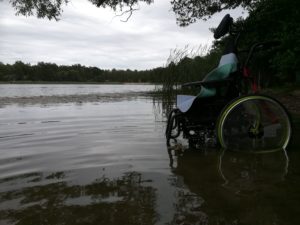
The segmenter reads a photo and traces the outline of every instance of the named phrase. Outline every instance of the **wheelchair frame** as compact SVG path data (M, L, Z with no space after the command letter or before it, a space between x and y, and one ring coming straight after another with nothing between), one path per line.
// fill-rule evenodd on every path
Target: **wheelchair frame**
M278 45L279 43L274 41L255 43L248 52L248 56L243 65L238 67L237 71L230 74L228 78L222 80L204 81L199 81L182 84L182 87L203 87L216 89L216 95L211 97L203 98L196 98L190 109L186 112L182 112L177 108L173 109L169 114L165 133L167 140L167 145L170 146L170 140L175 140L182 134L184 139L187 139L190 147L195 148L200 147L208 143L215 145L219 144L224 148L228 147L224 140L222 132L224 121L227 114L233 110L239 103L247 104L246 101L252 101L252 103L260 101L266 101L258 104L270 104L280 111L280 115L283 119L282 125L284 130L282 134L285 140L281 142L279 148L285 148L289 141L291 133L291 123L287 112L283 105L274 99L267 96L257 94L258 88L256 79L250 75L247 66L253 54L257 50L264 50ZM231 44L236 49L241 32L234 33L232 30L232 19L228 13L223 19L215 32L214 37L218 38L223 36L229 32L231 36L236 35ZM261 124L250 128L248 134L253 136L253 139L258 139L263 136L263 132L258 131ZM253 94L249 95L249 91L242 88L251 83L251 90Z

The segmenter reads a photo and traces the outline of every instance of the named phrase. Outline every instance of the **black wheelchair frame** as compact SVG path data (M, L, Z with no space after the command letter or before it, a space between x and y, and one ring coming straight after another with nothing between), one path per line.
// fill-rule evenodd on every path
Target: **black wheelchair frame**
M246 104L245 101L253 101L251 102L265 101L282 111L282 116L284 119L284 130L283 135L286 140L281 142L280 147L286 147L290 137L291 130L291 126L288 114L284 107L277 101L267 96L259 97L258 88L256 79L250 75L247 68L248 64L254 53L259 50L265 50L279 45L278 41L270 41L268 42L262 42L252 45L248 51L248 55L243 64L239 64L237 70L229 75L228 78L222 80L202 81L191 82L183 84L182 87L216 88L216 92L215 96L203 98L196 98L191 108L186 112L181 112L178 108L174 108L169 114L165 133L167 141L167 145L170 146L170 140L176 140L182 134L183 138L188 140L190 147L195 148L200 147L209 142L215 145L221 144L224 148L229 147L217 136L224 135L219 130L224 128L219 125L221 120L225 120L223 115L226 110L233 111L234 104L232 103L242 98L246 100L239 100L242 104ZM234 32L233 25L233 20L228 13L223 19L215 31L214 36L217 39L229 33L230 37L225 53L229 51L238 54L237 47L242 31ZM263 136L264 132L261 128L263 126L260 124L257 129L249 128L249 130L256 130L253 134L248 135L258 140ZM262 105L267 103L256 103ZM223 125L226 122L222 121ZM228 107L233 108L229 110Z

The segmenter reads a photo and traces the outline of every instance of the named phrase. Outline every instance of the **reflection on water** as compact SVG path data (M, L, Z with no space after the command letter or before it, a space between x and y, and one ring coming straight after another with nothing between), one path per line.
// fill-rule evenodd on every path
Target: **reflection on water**
M7 203L1 207L0 220L8 223L27 224L129 224L154 224L158 218L155 209L156 200L155 189L147 184L148 180L142 180L141 174L135 172L127 173L116 179L111 179L104 176L97 179L86 185L72 184L65 180L68 175L64 172L56 172L46 176L41 173L35 173L7 180L0 180L1 184L16 181L21 182L32 183L29 187L3 192L0 197L0 201Z
M299 194L297 190L299 187L299 173L291 180L288 174L289 158L284 150L265 154L251 154L228 151L218 151L202 152L186 151L182 154L175 156L172 153L173 163L176 161L176 165L173 169L174 174L183 178L183 182L188 190L195 194L193 196L200 196L195 205L195 200L189 200L185 197L177 199L179 204L177 214L184 216L185 220L189 220L187 224L194 224L195 219L203 219L207 222L199 224L290 224L296 224L299 219L299 205L295 200L295 198L299 200ZM174 221L172 224L181 224Z
M236 152L224 151L220 154L219 167L219 172L224 181L223 186L228 189L235 192L236 194L245 195L251 194L257 190L263 189L267 186L274 185L283 181L288 173L289 158L288 158L286 150L278 151L268 154L251 154Z
M300 154L295 144L291 149L264 154L251 154L209 149L194 151L189 150L184 142L178 144L168 153L164 136L165 122L164 114L168 108L158 104L162 100L157 97L141 98L116 102L101 102L77 104L72 103L43 106L38 105L21 107L13 105L0 108L0 224L122 224L202 224L230 225L235 224L297 224L300 220L300 172Z

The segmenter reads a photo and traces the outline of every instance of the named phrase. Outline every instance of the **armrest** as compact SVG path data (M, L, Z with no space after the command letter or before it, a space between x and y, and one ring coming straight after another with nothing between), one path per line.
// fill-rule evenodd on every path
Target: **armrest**
M205 81L199 81L186 83L182 84L182 87L189 87L193 86L195 87L200 86L209 87L207 88L214 87L223 86L232 81L232 79L225 79L221 80Z

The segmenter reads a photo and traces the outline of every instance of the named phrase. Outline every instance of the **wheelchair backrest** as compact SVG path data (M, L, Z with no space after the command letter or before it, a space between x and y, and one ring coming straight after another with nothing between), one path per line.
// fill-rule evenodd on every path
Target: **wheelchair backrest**
M238 60L236 54L232 52L224 55L220 59L218 67L207 74L203 80L204 81L215 81L225 79L229 77L231 73L236 72L238 68Z
M219 63L218 68L227 64L235 64L235 66L238 62L238 60L236 54L232 52L233 53L229 53L222 56Z

